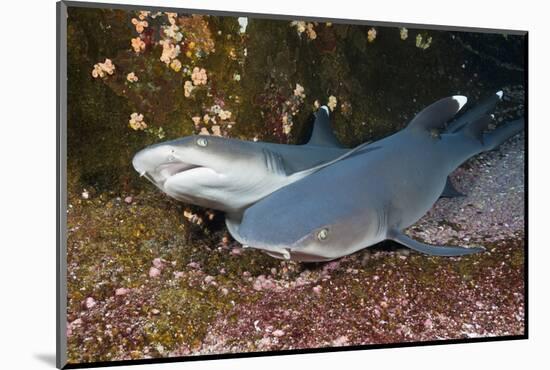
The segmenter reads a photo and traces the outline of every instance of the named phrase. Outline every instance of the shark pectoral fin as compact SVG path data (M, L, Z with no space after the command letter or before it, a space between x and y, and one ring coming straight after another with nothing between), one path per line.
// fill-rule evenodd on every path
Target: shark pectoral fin
M242 213L227 213L225 218L226 226L228 230L232 237L242 245L248 244L244 237L241 236L239 229L242 219Z
M409 124L407 128L430 131L432 129L440 128L449 120L454 117L459 110L465 105L468 99L464 96L453 96L451 97L444 98L430 105L417 114Z
M350 150L344 154L332 160L310 168L302 171L296 172L291 175L287 178L290 183L294 182L311 174L318 171L323 168L335 163L348 157L356 153L362 149L362 153L364 153L376 150L381 148L377 146L366 148L372 142L366 142Z
M341 148L343 147L334 134L331 125L329 115L329 110L327 106L322 106L318 111L314 113L315 119L310 139L309 140L306 145L318 146L333 147Z
M434 256L459 256L471 254L485 251L485 248L481 247L469 247L471 248L452 246L435 246L422 243L415 240L400 232L393 232L388 237L392 240L404 245L411 249L415 250L422 253Z
M457 197L465 197L466 195L457 190L452 183L449 178L448 176L446 182L446 183L443 191L440 197L452 198Z

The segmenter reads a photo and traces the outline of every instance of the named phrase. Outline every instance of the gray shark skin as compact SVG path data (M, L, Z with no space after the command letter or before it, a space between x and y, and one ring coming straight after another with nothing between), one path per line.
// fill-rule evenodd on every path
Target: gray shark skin
M166 194L182 202L227 212L238 215L247 207L278 189L302 178L321 166L351 153L339 144L330 127L328 108L324 106L316 112L313 133L307 145L290 145L261 142L256 142L212 136L190 136L153 145L138 152L133 159L133 166L140 175L145 177Z
M500 91L484 103L468 112L447 127L446 131L438 132L466 103L466 97L456 96L443 99L422 110L405 129L365 147L375 146L376 150L362 150L280 189L246 209L242 214L229 214L226 220L227 227L234 238L244 245L262 250L274 257L302 261L326 261L345 256L384 240L391 239L417 251L431 255L446 256L458 256L484 251L483 247L432 246L415 241L404 234L403 230L418 221L448 189L447 176L469 158L477 154L494 148L510 137L523 130L523 119L508 123L489 133L483 133L492 118L488 113L503 96Z

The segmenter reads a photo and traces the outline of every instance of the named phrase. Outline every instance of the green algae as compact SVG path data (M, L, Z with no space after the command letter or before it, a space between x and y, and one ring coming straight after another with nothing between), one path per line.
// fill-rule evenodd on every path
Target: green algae
M226 312L231 306L230 299L219 299L219 293L213 289L205 291L180 286L179 288L161 290L157 298L155 307L160 311L148 324L145 328L146 342L151 344L154 349L160 345L168 349L186 344L192 347L200 347L201 341L205 335L209 324L217 315ZM158 353L160 357L166 353Z

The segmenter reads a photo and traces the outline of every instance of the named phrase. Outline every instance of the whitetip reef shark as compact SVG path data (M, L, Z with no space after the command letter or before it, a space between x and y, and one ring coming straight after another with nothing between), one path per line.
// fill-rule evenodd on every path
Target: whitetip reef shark
M313 131L307 145L293 145L248 141L214 136L194 135L152 145L138 152L134 157L132 162L135 170L168 195L183 202L234 214L240 213L247 207L278 189L302 178L328 164L352 154L362 148L346 149L341 146L331 130L328 109L325 105L316 112Z
M524 128L522 119L504 125L490 133L483 133L491 119L489 113L503 96L501 91L451 123L440 133L441 129L467 102L466 96L454 96L440 100L421 111L405 129L373 143L365 143L351 150L341 146L330 128L329 111L325 105L317 111L312 136L307 145L289 145L249 141L209 136L192 136L153 145L138 152L133 159L134 169L168 195L184 202L226 212L226 224L233 237L243 245L260 249L274 257L304 261L323 261L339 258L389 238L418 251L434 255L456 256L483 251L481 247L466 248L430 246L411 239L401 232L422 217L440 196L461 196L448 180L448 175L465 160L481 152L492 149Z
M389 239L422 253L439 256L460 256L484 251L484 247L437 246L425 244L408 237L403 230L415 223L433 206L446 186L448 175L470 157L494 148L523 129L523 119L508 123L488 133L484 133L492 118L488 113L502 97L503 93L499 92L449 125L443 133L438 132L468 102L465 96L452 96L438 101L418 113L405 129L369 145L370 151L362 150L280 189L246 209L240 218L229 217L227 224L232 235L242 244L262 250L274 257L309 262L336 259Z

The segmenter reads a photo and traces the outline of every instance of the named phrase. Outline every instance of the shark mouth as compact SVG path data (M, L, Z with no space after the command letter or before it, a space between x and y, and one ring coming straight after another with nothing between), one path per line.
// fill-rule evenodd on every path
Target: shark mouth
M152 173L143 171L140 175L146 178L151 182L158 187L162 189L163 185L169 178L173 176L184 172L191 171L195 169L203 168L205 167L201 166L183 162L174 162L170 163L166 163L159 165Z
M299 261L302 262L308 262L312 263L317 262L323 262L332 260L333 258L317 255L296 251L287 251L284 253L268 250L263 250L263 252L270 256L278 259Z
M192 164L183 162L177 162L173 163L169 163L158 165L157 171L162 177L166 179L176 174L192 170L197 168L201 168L202 166Z

